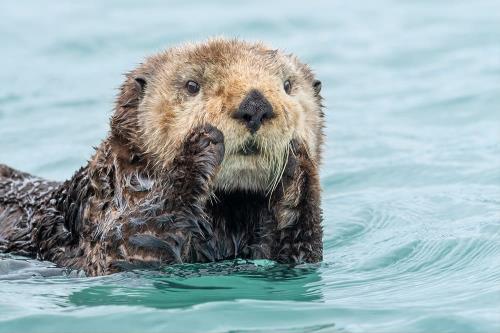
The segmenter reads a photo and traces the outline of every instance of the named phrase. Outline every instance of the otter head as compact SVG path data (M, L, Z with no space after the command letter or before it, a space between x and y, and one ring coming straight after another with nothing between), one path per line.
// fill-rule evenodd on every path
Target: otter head
M225 140L225 156L215 182L217 189L230 191L235 190L263 191L271 189L279 180L286 163L293 138L304 144L311 159L319 164L323 124L320 93L321 83L315 79L310 69L296 58L268 48L261 44L233 40L216 39L200 44L190 44L171 49L147 59L139 68L129 74L119 98L117 111L113 118L113 131L150 158L154 164L167 168L177 153L190 130L207 122L223 132Z

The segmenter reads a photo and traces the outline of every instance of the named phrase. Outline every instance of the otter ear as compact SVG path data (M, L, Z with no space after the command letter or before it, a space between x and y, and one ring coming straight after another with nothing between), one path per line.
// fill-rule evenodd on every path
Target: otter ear
M136 75L130 75L123 85L122 84L121 93L119 97L119 106L126 108L137 107L142 99L144 95L148 80L146 76L147 75L140 74Z
M134 76L134 80L136 85L137 90L142 94L140 95L144 94L144 91L146 87L147 83L146 77L143 75L139 75L135 77Z
M314 80L312 85L316 96L318 96L321 90L322 86L322 84L320 80Z

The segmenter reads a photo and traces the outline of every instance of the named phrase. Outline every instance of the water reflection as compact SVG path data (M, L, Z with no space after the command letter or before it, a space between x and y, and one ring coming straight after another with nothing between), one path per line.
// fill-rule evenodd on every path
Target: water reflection
M69 301L76 305L140 305L157 308L172 308L187 307L197 304L209 302L231 301L242 299L278 301L298 301L303 302L318 301L322 299L321 289L315 287L320 280L319 266L308 266L292 267L285 265L280 265L265 261L244 261L238 260L207 264L189 264L169 266L160 271L138 271L120 274L122 278L114 277L106 283L100 283L75 292L69 295Z

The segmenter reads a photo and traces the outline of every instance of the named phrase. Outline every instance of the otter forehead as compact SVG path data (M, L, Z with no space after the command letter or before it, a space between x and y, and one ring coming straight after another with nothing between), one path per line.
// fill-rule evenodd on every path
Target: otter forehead
M188 44L184 47L176 48L167 51L167 56L174 58L180 58L182 65L197 65L204 69L226 69L230 67L234 68L239 66L244 67L253 64L252 68L270 71L278 74L284 65L277 50L272 50L259 43L251 43L235 40L212 40L205 43L197 44Z
M234 84L249 81L269 80L271 78L275 80L285 80L292 77L298 85L314 80L310 70L306 65L299 62L295 57L286 55L279 51L268 47L260 43L252 43L236 40L215 39L204 43L196 44L188 44L170 49L149 59L156 64L155 70L160 80L169 80L180 85L184 84L186 79L198 79L204 84L205 88L211 88L218 89L223 87L221 80L227 80Z

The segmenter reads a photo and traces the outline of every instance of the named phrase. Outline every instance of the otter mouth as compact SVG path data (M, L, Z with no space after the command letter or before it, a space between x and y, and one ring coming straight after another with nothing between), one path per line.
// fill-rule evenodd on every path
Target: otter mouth
M245 142L245 143L240 149L238 152L240 154L246 156L252 155L256 155L260 153L260 150L257 144L254 140L249 140Z

